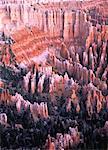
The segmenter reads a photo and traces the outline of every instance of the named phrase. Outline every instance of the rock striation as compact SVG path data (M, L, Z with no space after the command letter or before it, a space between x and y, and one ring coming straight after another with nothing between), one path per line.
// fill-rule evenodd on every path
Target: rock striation
M108 50L108 21L106 2L105 0L98 0L96 1L90 0L82 2L77 1L65 2L64 1L56 3L46 3L49 1L44 1L45 5L42 1L15 1L1 1L3 6L0 10L1 17L0 20L0 138L0 149L7 149L45 149L49 150L68 149L107 149L108 129ZM105 8L105 12L101 10Z

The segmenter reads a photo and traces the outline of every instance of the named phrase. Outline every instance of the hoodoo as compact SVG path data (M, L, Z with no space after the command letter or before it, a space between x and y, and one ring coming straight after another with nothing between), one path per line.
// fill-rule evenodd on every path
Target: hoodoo
M57 150L68 150L72 149L85 150L108 150L108 145L107 141L108 137L108 1L106 0L35 0L0 0L0 149L34 149Z

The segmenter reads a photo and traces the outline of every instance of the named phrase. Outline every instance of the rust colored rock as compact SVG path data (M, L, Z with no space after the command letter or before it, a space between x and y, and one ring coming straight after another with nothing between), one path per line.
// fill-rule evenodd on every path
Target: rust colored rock
M107 24L108 18L106 14L108 13L107 8L102 5L107 4L104 0L92 1L94 0L80 2L78 1L66 2L58 0L58 2L54 0L51 1L47 0L10 0L12 1L1 0L3 7L0 11L0 62L0 77L4 79L0 83L0 104L1 102L0 112L7 112L12 118L7 119L5 114L0 115L0 124L9 121L10 127L5 129L10 133L11 129L17 128L19 135L15 135L15 142L12 144L8 132L6 134L2 134L1 143L4 148L19 148L21 143L23 143L24 148L29 147L43 148L50 150L61 149L73 149L92 148L102 146L102 148L106 141L102 143L105 138L107 133L103 134L107 130L107 125L108 91L108 80L107 82L108 74L107 56L108 42L108 28ZM19 144L19 136L22 136L19 131L21 131L24 130L22 141ZM89 131L91 136L91 140L88 136L81 131ZM35 140L34 133L39 136L38 143ZM98 143L97 133L102 140ZM22 124L15 124L20 121ZM14 96L11 95L9 91L11 91ZM26 126L26 120L28 120L27 125L27 129ZM12 78L10 77L10 73L12 73ZM6 144L4 140L2 140L6 138ZM13 56L14 60L10 58ZM6 90L4 85L8 88ZM102 123L104 127L101 128ZM52 139L51 135L55 137ZM46 139L46 146L44 144ZM29 143L29 138L30 140L30 146Z
M10 94L8 89L3 89L2 93L0 93L0 102L5 102L3 103L7 104L11 102L11 98L12 96Z
M78 10L76 13L76 19L74 27L74 38L78 38L80 33L80 12Z
M65 44L63 43L62 42L61 49L60 53L63 58L68 59L68 50Z
M75 17L75 13L71 11L65 11L64 14L64 30L63 31L64 35L63 33L64 39L65 40L67 41L70 37L70 40L72 38L73 39L74 34L74 30L73 26L74 28Z
M89 80L90 82L94 82L95 78L95 76L92 70L90 68L89 73Z
M84 67L83 70L83 80L85 84L88 84L88 71L86 67Z
M3 88L4 87L4 83L1 79L0 81L0 88Z
M38 120L38 116L40 115L40 117L45 118L49 117L48 116L48 111L47 104L42 102L39 104L35 102L34 104L30 104L30 110L32 114L34 121Z

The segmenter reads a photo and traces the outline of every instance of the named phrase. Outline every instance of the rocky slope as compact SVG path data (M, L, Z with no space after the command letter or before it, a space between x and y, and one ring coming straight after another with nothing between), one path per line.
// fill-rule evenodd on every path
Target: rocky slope
M6 9L8 5L2 4L6 6L0 10L1 15L0 22L0 27L1 31L0 38L0 116L0 149L15 149L19 148L28 149L45 149L49 150L70 149L86 150L103 149L107 150L108 144L107 145L108 133L108 26L107 1L97 1L54 3L43 5L43 4L23 5L25 4L14 5L16 1L15 0L13 6L9 5L9 12ZM21 11L16 10L21 7ZM107 10L104 13L103 9ZM12 15L12 10L15 10Z

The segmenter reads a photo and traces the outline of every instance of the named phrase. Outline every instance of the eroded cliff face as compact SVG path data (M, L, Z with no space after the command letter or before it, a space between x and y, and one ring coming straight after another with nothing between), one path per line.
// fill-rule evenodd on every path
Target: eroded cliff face
M47 149L47 150L70 149L107 149L108 125L108 53L108 17L107 4L105 0L101 0L80 2L73 1L71 2L53 3L42 5L44 4L32 4L33 1L29 1L25 4L26 1L15 1L4 1L0 10L0 89L0 127L2 127L0 131L2 136L0 144L0 148L14 149L23 148ZM14 139L11 133L14 134Z
M0 18L0 26L1 36L3 31L7 37L11 37L14 41L15 42L12 47L13 51L14 51L17 58L18 62L23 60L29 62L35 58L38 55L45 50L49 48L49 46L54 45L57 49L57 45L61 45L62 41L66 42L66 47L69 44L75 46L73 45L81 46L85 47L85 45L89 47L91 42L94 40L93 38L96 28L95 30L96 25L101 31L101 27L102 23L107 25L108 20L106 7L107 3L105 0L102 1L98 0L97 2L97 6L93 5L95 3L92 1L83 2L77 1L78 2L73 1L69 3L70 2L64 2L44 4L44 6L41 2L41 5L36 3L32 4L28 1L21 1L21 3L18 2L20 1L13 1L3 2L1 6L0 13L1 17ZM24 51L24 53L19 53L19 49ZM99 36L100 35L98 35L101 41L101 35ZM101 11L105 8L106 11ZM92 34L88 37L89 33ZM24 54L22 57L20 56ZM24 39L26 38L27 40Z
M88 28L89 24L86 19L87 19L87 14L86 10L90 10L89 14L91 14L91 19L96 21L96 17L99 22L99 16L98 13L102 11L105 8L103 4L102 6L103 1L106 6L108 4L104 1L106 0L101 1L98 0L96 8L99 10L95 12L99 12L92 15L91 8L95 8L95 4L93 7L94 2L92 0L87 2L76 1L66 2L58 2L57 4L55 0L54 2L56 3L47 3L47 1L44 2L47 4L43 4L42 1L29 1L25 0L27 1L2 1L1 7L2 5L1 14L5 13L4 14L8 17L7 21L6 17L0 21L1 26L3 26L5 30L9 30L9 32L11 32L26 26L34 26L38 28L44 32L49 32L49 36L52 37L61 37L65 40L82 37L86 38L88 34ZM104 14L104 19L106 18L107 14L107 9L105 9ZM100 16L101 21L102 20L102 16ZM3 20L6 20L5 24ZM41 5L39 4L37 3L41 3ZM94 18L92 17L97 16ZM90 21L90 16L89 19Z
M14 27L17 29L21 28L23 24L23 26L34 26L45 32L49 32L49 36L52 37L62 37L66 40L68 40L70 38L77 38L80 36L85 36L86 32L85 33L85 28L87 25L85 14L83 11L78 11L70 9L65 10L60 8L51 10L51 9L42 8L44 9L35 8L27 6L20 5L18 6L10 6L5 9L5 8L1 11L3 11L2 14L6 12L10 20L9 25L6 27L2 19L2 26L4 25L6 29L7 27L9 31L9 26ZM10 31L15 29L13 28L14 29L10 29Z

